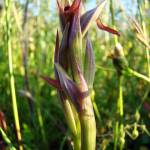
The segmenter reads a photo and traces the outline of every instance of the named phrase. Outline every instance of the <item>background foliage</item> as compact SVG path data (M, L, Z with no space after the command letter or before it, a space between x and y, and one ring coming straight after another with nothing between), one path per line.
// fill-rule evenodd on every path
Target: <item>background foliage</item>
M59 23L55 1L45 0L20 0L12 2L11 19L12 23L11 32L12 39L13 61L14 73L17 99L23 143L26 150L48 149L57 150L68 149L71 142L62 109L56 92L53 88L49 86L41 79L37 75L41 74L53 77L53 60L55 40L56 31L59 27ZM113 134L113 128L115 120L117 94L117 76L111 60L108 56L114 48L114 36L99 30L95 28L94 22L92 28L90 31L90 36L92 40L96 62L96 75L94 85L95 99L100 115L99 119L97 116L97 149L112 149L113 142L112 138ZM144 21L147 37L149 37L150 25L150 2L147 0L120 0L113 3L115 18L115 25L117 29L121 34L119 41L122 45L130 67L139 72L147 76L148 76L147 68L146 47L137 39L137 35L131 18L136 19L140 26ZM143 81L132 76L125 76L123 84L124 108L125 113L124 118L124 123L126 127L130 127L126 136L126 140L125 149L149 149L150 145L150 139L147 133L143 132L142 127L147 127L148 131L150 127L149 117L150 109L150 93L149 91L150 85ZM0 85L0 111L4 113L6 121L7 127L6 133L14 146L17 147L11 101L10 87L9 82L8 59L8 54L6 49L5 36L5 15L3 3L0 0ZM112 23L109 0L101 15L102 20L109 26L113 27ZM85 5L87 9L90 9L96 5L96 1L85 1ZM133 135L134 125L137 124L139 128L138 132L139 136L134 140ZM137 120L137 114L139 118Z

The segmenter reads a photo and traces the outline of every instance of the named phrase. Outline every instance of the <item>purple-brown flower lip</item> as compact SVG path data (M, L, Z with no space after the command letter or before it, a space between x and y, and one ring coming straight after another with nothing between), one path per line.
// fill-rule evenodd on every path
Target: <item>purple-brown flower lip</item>
M65 6L64 11L68 11L70 9L70 5L66 5L68 6Z
M65 8L62 7L60 2L58 1L60 0L57 0L58 8L63 11L63 13L67 15L67 14L71 14L74 13L80 8L81 0L75 0L73 1L72 5L68 5L63 7Z

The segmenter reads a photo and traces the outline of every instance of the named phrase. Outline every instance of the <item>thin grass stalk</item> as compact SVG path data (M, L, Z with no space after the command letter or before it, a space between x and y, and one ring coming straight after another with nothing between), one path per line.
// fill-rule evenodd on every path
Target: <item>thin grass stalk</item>
M41 92L40 85L40 83L39 78L36 78L37 84L37 88L35 92L36 92L36 110L38 122L39 126L42 139L42 142L44 146L43 148L46 149L48 149L48 142L46 138L46 135L44 122L42 113L41 108L41 97L39 97L39 93ZM36 1L36 3L38 10L38 16L36 18L36 43L35 43L37 47L38 50L42 49L41 48L41 46L39 42L37 42L42 40L39 32L40 30L40 24L41 10L41 6L39 2L39 1L40 0ZM36 69L36 73L39 74L39 71L42 70L42 66L41 55L38 55L42 53L37 53L36 55L35 53L35 60L37 68Z
M118 94L117 107L117 119L115 125L114 141L114 150L117 150L118 141L120 143L119 148L120 146L120 150L122 150L124 146L124 132L123 117L124 112L123 110L124 106L123 108L123 94L122 85L123 77L124 76L120 75L118 77L118 92L119 96Z
M23 61L24 75L24 86L25 90L29 92L30 90L29 82L28 71L28 60L27 62L28 56L28 37L27 39L28 33L28 29L27 25L28 21L28 14L29 0L26 0L25 5L23 17L22 30L23 35L22 40L22 56L23 60L21 61ZM31 125L34 126L34 105L33 101L29 98L27 98L28 104L29 105L30 115Z
M13 71L13 66L12 55L12 51L11 40L12 42L11 35L11 15L10 17L11 11L11 1L9 0L5 0L5 6L6 18L5 22L6 20L6 47L8 51L8 58L9 64L10 84L12 100L13 113L15 124L17 139L19 143L19 150L23 150L23 145L21 144L22 140L21 132L20 131L20 127L18 111L16 96L15 83L15 81Z
M120 150L122 150L124 146L125 141L124 140L124 131L123 118L124 112L123 107L124 109L123 104L123 92L122 87L123 77L124 76L120 75L118 81L118 93L119 93L117 105L118 108L116 109L119 111L118 114L118 120L119 120L121 121L116 124L119 124L119 137L120 135L119 141L120 145L118 146L120 146Z
M67 140L67 136L65 135L60 145L60 146L59 150L63 150L64 148L65 143Z
M146 36L147 39L147 34L146 25L143 18L143 11L141 5L140 7L140 2L141 1L137 0L139 12L140 14L140 18L142 26L143 31ZM147 46L145 47L146 51L147 64L147 68L148 76L150 79L150 55L149 48ZM142 103L144 102L147 97L150 90L150 88L148 88L145 93L143 98ZM141 108L142 105L141 104L139 108ZM149 41L148 42L149 44Z
M137 0L139 15L140 13L140 19L143 31L144 35L146 35L146 39L147 37L146 25L143 18L143 11L141 5L140 7L140 2L141 1ZM147 46L145 46L146 53L147 63L147 70L148 76L150 79L150 58L149 47ZM145 93L142 99L142 101L137 110L139 111L143 105L144 102L148 96L150 89L150 88L148 88ZM146 7L145 4L144 6Z
M119 129L119 124L118 120L116 120L114 130L114 150L117 150L118 139Z
M147 62L148 72L148 76L150 79L150 53L148 48L146 48L146 52Z
M141 5L140 7L140 2L141 1L137 0L138 6L140 17L142 28L144 33L146 37L147 38L146 24L145 23L143 17L143 11ZM146 52L147 64L148 76L150 79L150 56L149 49L146 45L145 49L146 47ZM149 39L147 39L147 40L148 40Z
M129 74L134 76L147 82L150 83L150 78L144 75L133 70L131 68L127 68L126 72Z
M141 5L140 7L140 2L141 1L137 0L138 6L140 17L140 19L143 31L147 38L147 36L146 25L143 18L143 11ZM146 50L147 63L148 77L150 77L150 56L149 49L146 47L145 46Z
M43 144L44 146L42 147L46 150L48 149L48 143L46 137L46 135L44 127L44 123L42 113L40 107L40 99L39 95L40 91L40 88L38 82L39 84L38 78L37 81L38 86L36 90L36 101L37 99L36 105L36 109L38 121L39 125L38 125L40 128L41 136ZM36 125L36 130L38 130L38 128Z
M110 5L111 19L114 30L116 28L115 23L114 9L113 6L113 0L110 0ZM115 46L118 42L118 37L116 36L114 36L114 40Z
M7 135L1 127L0 128L0 132L4 140L7 144L8 145L10 150L16 150L16 149L12 144L11 140L9 139Z
M118 95L117 106L117 119L115 123L114 132L114 150L117 150L118 140L119 140L120 126L119 119L123 112L123 103L122 88L122 78L120 75L118 78L118 83L119 81L118 86L119 88L118 89L119 97ZM113 28L117 28L115 26L115 20L114 11L113 4L113 0L110 0L110 9L112 22ZM116 35L114 38L114 43L116 46L118 42L118 38ZM120 149L122 149L123 145L122 147L122 143L120 146ZM121 127L122 129L123 125L121 122Z

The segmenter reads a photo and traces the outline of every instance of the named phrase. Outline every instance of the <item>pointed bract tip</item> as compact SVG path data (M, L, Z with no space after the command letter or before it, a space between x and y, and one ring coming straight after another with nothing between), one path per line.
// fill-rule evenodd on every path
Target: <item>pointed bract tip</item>
M71 80L63 68L57 63L55 63L56 70L58 74L60 83L62 88L65 93L75 105L76 109L79 111L81 108L80 103L83 101L81 101L85 95L85 93L82 93L78 87L75 83L75 82Z
M41 75L40 77L44 80L50 85L57 89L58 90L62 91L62 89L59 81L55 79L54 79L44 76Z
M94 8L84 13L81 17L81 27L83 38L85 36L91 24L92 23L96 21L100 15L100 14L102 11L106 3L106 2L107 1L104 0L100 1L98 5Z

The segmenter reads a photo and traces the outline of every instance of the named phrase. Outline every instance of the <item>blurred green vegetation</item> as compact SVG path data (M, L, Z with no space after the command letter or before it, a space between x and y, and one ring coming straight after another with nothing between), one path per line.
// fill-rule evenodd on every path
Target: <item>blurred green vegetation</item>
M54 150L65 150L70 148L71 141L62 108L55 89L46 84L38 75L46 75L54 78L54 72L53 61L55 41L56 31L59 27L59 22L57 12L53 4L55 2L48 0L36 0L32 1L28 0L22 1L12 1L11 18L12 25L11 30L12 46L13 54L12 52L15 83L18 107L24 150L45 150L49 149ZM101 119L97 121L97 150L103 149L113 150L113 128L115 121L116 103L118 94L117 89L118 84L116 72L111 59L108 58L108 56L114 48L114 36L99 30L95 26L94 22L89 33L92 41L95 55L96 65L96 73L94 85L95 97L95 101L99 110ZM150 128L150 85L147 83L135 77L126 75L123 84L124 110L124 124L127 130L125 149L140 150L148 150L150 146L150 138L147 133ZM144 21L145 32L149 38L150 30L150 2L147 0L132 1L136 11L133 13L129 11L122 1L114 2L115 25L117 30L120 31L121 35L118 40L122 45L130 67L139 72L147 76L148 76L146 49L146 47L138 38L132 18L134 18L142 28ZM5 40L5 11L2 3L0 7L0 111L4 113L6 121L7 127L6 133L14 147L17 147L16 137L12 109L9 79L8 55ZM111 20L111 14L109 8L109 0L101 15L102 21L111 27L113 27ZM137 124L139 136L133 140L132 138L135 123ZM33 110L30 109L30 101L33 105ZM140 117L137 121L137 113ZM146 127L146 132L142 129ZM84 2L88 4L88 1ZM87 4L88 9L90 8Z

